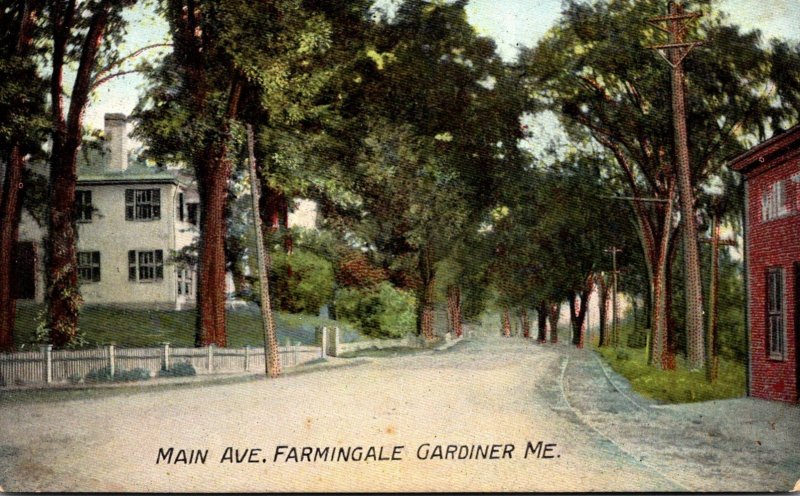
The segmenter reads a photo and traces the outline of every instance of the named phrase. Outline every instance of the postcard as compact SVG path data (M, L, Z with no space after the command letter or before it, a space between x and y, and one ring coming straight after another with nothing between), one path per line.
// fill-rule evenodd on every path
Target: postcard
M24 0L0 10L0 491L17 492L675 492L800 490L800 113L800 3L793 1L450 0L107 1L55 2Z

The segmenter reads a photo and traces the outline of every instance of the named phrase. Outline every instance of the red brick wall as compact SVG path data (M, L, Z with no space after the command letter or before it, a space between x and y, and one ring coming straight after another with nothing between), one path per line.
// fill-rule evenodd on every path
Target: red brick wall
M750 345L751 349L751 395L758 398L794 402L798 401L795 317L795 277L794 262L800 262L800 185L791 180L793 175L800 173L800 160L795 152L793 158L773 167L768 163L748 174L748 216L747 223ZM781 266L784 270L786 346L787 352L783 360L770 359L767 338L767 298L766 289L767 269ZM776 180L785 179L786 203L789 214L783 217L763 222L761 201L762 195Z

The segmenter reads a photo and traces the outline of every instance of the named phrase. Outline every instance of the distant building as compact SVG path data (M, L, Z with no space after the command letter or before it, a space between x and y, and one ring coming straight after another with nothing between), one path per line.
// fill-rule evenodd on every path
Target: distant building
M78 227L78 272L81 293L86 304L119 304L152 308L178 309L194 305L197 279L195 269L171 262L174 253L191 244L198 231L199 215L199 196L193 179L178 169L149 167L142 163L130 163L127 142L127 118L121 114L105 114L105 152L96 154L94 161L83 159L79 167L76 194L76 211ZM44 300L43 240L46 228L38 225L28 212L24 212L16 252L17 268L15 293L19 299Z
M746 202L745 252L748 301L747 306L749 341L749 395L759 398L797 403L800 380L800 361L797 348L800 335L800 124L756 146L732 161L730 167L744 175Z

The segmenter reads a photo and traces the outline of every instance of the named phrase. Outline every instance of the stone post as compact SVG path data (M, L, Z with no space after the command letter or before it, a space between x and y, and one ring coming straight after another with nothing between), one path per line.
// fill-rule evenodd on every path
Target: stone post
M164 342L163 345L162 366L162 370L170 370L170 355L169 357L170 343L168 342Z
M321 326L316 329L316 343L320 345L321 350L320 355L321 358L325 358L327 355L327 345L328 341L327 336L328 330L326 326Z
M209 373L213 373L213 351L214 345L212 342L207 348L207 365L208 371Z
M108 361L108 365L112 381L116 374L115 367L115 345L113 344L106 345L106 350Z
M329 339L331 339L332 350L331 355L335 357L339 355L340 334L340 330L338 326L333 328L333 336Z
M249 370L250 352L250 346L246 344L245 348L244 363L244 370L247 371Z
M45 383L48 384L52 383L52 345L48 344L40 345L40 349L43 356L44 374Z

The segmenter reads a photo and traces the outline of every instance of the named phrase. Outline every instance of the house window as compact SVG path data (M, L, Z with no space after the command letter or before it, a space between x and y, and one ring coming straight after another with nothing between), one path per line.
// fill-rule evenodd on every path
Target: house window
M92 192L88 190L77 190L76 193L75 203L76 215L76 221L87 223L92 221L93 206L92 205Z
M177 291L178 295L183 296L191 297L193 294L193 271L190 269L179 269L178 274Z
M160 220L160 189L125 189L126 220Z
M785 337L785 320L784 315L785 302L784 281L785 283L784 270L781 268L769 268L767 274L767 342L767 347L770 359L783 360L786 354Z
M179 192L178 197L177 215L179 221L184 221L184 193L180 193Z
M77 256L78 264L78 278L80 283L100 282L101 278L101 257L99 251L92 251L88 252L78 252Z
M128 252L129 276L129 280L141 282L160 281L163 279L163 250L141 251L132 250Z
M773 183L767 190L763 192L761 201L762 211L762 221L765 222L779 218L788 214L788 210L786 206L786 194L785 181L780 180Z
M186 203L187 211L187 216L188 222L194 225L198 225L199 219L199 203Z

